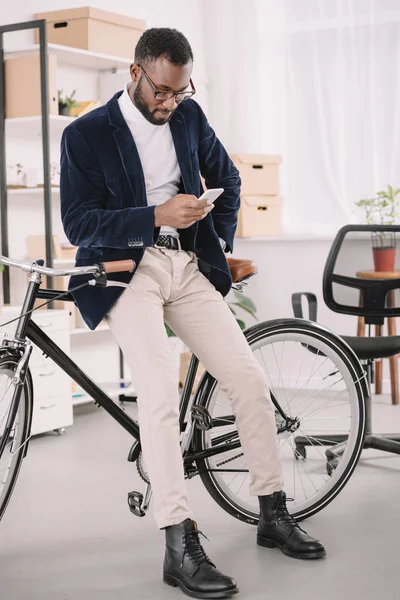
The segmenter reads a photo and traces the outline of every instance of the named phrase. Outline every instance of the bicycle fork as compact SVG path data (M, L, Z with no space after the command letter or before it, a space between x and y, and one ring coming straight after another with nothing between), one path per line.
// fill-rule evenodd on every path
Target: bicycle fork
M25 380L29 358L32 351L32 347L30 343L26 343L23 356L21 357L14 375L12 379L12 383L14 386L14 390L6 423L4 427L3 433L0 437L0 455L1 457L9 441L14 424L18 411L22 391Z

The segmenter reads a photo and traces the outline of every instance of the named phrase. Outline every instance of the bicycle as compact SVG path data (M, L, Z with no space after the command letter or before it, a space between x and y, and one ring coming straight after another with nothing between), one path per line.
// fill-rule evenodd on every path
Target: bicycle
M363 368L350 347L338 336L313 322L292 318L261 322L243 331L257 359L265 369L275 413L286 492L290 498L289 510L296 519L302 520L316 513L333 500L346 484L355 468L362 448L365 429L364 399L368 391ZM13 492L22 463L28 452L34 393L29 364L33 344L53 361L135 439L127 457L130 462L136 462L139 474L146 484L145 494L136 491L128 493L128 504L133 515L144 516L148 510L152 492L141 451L139 425L96 385L31 319L36 299L73 301L72 293L41 289L42 276L94 275L92 279L82 285L106 286L113 285L125 287L130 285L107 280L107 273L134 269L134 261L118 261L68 269L45 268L43 260L30 264L0 256L0 262L10 267L20 268L31 275L14 337L4 339L0 347L0 520L3 515ZM246 485L249 475L229 401L219 389L217 382L207 371L202 377L196 390L192 390L199 362L193 354L180 400L181 449L186 479L190 479L198 475L214 500L227 512L239 520L256 525L259 515L257 499L250 497ZM257 269L253 262L229 259L234 288L240 291ZM337 434L346 434L347 442L339 457L334 454L334 444L330 439ZM296 434L309 439L308 450L296 446Z

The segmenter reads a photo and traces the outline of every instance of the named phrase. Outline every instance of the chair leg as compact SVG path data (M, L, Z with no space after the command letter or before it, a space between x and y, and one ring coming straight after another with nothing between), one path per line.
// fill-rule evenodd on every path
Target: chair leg
M390 357L390 374L391 384L392 404L399 405L399 392L398 369L398 355ZM388 331L390 337L396 335L396 318L388 318ZM389 307L395 307L395 297L393 291L388 294L388 303Z
M382 394L382 363L383 363L382 359L375 361L375 394L378 395ZM375 329L375 335L376 337L381 336L381 326L376 324Z
M358 317L357 326L357 336L360 337L364 337L365 335L365 322L363 317Z
M399 405L399 392L398 369L398 355L390 357L390 373L391 385L392 405Z

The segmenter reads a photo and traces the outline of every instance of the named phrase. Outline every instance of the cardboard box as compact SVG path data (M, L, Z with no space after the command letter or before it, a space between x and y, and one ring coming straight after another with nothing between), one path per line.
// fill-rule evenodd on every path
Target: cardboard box
M283 160L280 155L261 155L239 154L231 156L232 161L239 171L242 182L241 193L248 195L279 196L279 166Z
M41 259L45 260L46 255L45 246L45 235L33 235L26 238L27 256L30 261ZM71 330L77 327L81 326L81 318L78 310L72 302L64 302L61 300L52 302L53 309L65 309L69 311L70 321L70 328ZM53 235L53 258L58 259L74 259L77 249L71 245L64 249L57 235ZM53 277L53 289L62 291L67 290L69 277ZM43 277L42 287L46 289L47 283L47 277ZM36 306L46 301L42 299L38 299ZM67 266L62 264L62 267Z
M5 61L5 108L6 118L25 117L41 115L40 61L39 53L36 54L7 59ZM58 101L56 79L57 59L56 55L48 54L48 70L49 114L58 115Z
M276 235L282 235L282 197L278 196L257 196L243 195L241 198L241 206L239 212L238 229L237 227L236 237L252 237Z
M33 261L42 258L44 261L46 257L45 242L45 235L33 235L31 236L27 236L26 240L27 254L29 260ZM78 248L69 244L65 246L62 245L58 236L53 234L53 259L74 259Z
M90 7L83 7L35 14L35 19L47 19L47 28L48 42L60 45L79 48L99 53L126 58L131 58L133 63L134 51L138 40L147 26L143 20ZM39 32L35 30L35 42L39 44Z

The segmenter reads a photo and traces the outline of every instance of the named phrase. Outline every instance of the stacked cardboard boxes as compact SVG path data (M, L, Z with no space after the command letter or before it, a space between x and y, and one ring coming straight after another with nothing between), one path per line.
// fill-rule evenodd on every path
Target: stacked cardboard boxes
M240 154L231 156L232 161L239 170L242 182L241 193L241 205L237 233L237 237L252 237L282 234L282 198L279 194L279 166L283 160L279 155L258 155Z

